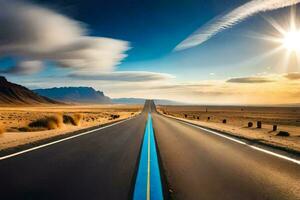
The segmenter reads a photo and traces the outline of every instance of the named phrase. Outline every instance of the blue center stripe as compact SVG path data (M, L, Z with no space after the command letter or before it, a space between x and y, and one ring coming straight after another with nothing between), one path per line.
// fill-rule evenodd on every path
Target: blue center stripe
M148 114L148 118L144 136L138 170L137 177L134 190L133 200L163 200L162 186L158 161L157 153L152 124L151 114Z

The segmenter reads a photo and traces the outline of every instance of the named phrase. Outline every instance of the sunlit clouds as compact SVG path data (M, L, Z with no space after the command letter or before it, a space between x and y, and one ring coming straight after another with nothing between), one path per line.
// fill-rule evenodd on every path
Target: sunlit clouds
M79 80L99 80L105 81L131 82L143 82L147 84L147 82L152 81L165 81L176 78L175 77L175 76L169 74L163 73L159 73L143 71L115 71L117 72L103 73L95 75L89 74L91 75L71 74L70 73L69 77L78 79Z
M0 37L0 55L2 55L18 57L18 64L11 69L7 69L7 73L22 73L26 70L26 73L41 71L41 63L52 61L57 67L66 67L78 73L92 73L96 74L105 71L112 71L117 64L126 56L125 52L129 47L127 42L110 38L98 37L92 37L88 36L88 30L84 24L78 21L74 20L47 8L32 4L26 1L8 0L0 0L0 22L1 26Z
M32 88L42 87L43 88L59 86L63 85L67 82L69 86L91 86L97 89L102 90L109 96L114 98L125 97L153 98L158 99L169 99L181 102L195 104L235 105L233 104L246 105L255 105L288 104L299 103L300 73L277 74L263 75L255 75L247 77L234 77L224 80L203 80L187 82L179 82L171 75L161 74L163 75L156 74L156 78L152 78L151 72L146 79L147 72L144 72L144 81L142 81L133 74L124 79L108 75L104 77L96 79L81 79L81 80L62 78L51 84L44 80L29 81L26 85Z

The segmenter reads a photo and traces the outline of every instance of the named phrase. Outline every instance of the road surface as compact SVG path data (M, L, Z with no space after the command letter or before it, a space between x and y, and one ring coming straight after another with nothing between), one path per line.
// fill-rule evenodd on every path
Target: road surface
M168 118L156 113L154 103L147 101L142 114L132 119L101 130L9 158L0 161L0 177L1 199L88 199L120 200L132 198L133 190L140 156L140 151L146 124L148 112L152 112L153 124L160 161L162 177L167 184L170 194L167 198L186 200L211 199L300 199L300 165L256 150L173 119Z
M88 200L97 199L101 199L106 200L111 199L115 200L129 199L132 195L132 190L134 182L138 159L149 107L145 106L144 112L135 118L119 124L92 133L43 148L0 161L0 199L6 200L17 199L65 199L84 199Z
M271 200L296 199L300 199L300 165L256 150L219 136L214 135L208 132L181 122L177 120L168 118L154 112L152 113L154 129L165 175L173 199L190 200L213 199L232 200L236 199L251 200L260 200L267 199Z

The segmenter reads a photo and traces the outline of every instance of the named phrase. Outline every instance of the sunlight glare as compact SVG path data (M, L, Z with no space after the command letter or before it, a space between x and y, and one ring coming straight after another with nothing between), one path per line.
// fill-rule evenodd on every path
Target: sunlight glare
M292 51L300 51L300 31L289 31L284 34L284 37L282 41L284 47L289 50Z

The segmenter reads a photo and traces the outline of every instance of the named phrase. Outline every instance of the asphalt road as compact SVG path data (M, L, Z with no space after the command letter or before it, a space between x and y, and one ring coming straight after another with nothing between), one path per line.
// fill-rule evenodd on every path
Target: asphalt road
M95 132L36 150L7 159L0 161L0 199L6 200L19 199L36 199L40 200L45 199L84 199L88 200L92 199L115 200L129 199L132 195L140 149L149 108L147 104L143 113L135 118L108 128L103 129Z
M300 199L300 165L256 150L224 138L183 123L176 120L165 117L156 113L152 113L154 129L165 175L171 194L171 199L190 200L220 200L233 200L237 199L250 200L269 200Z
M294 163L256 150L224 138L220 137L170 118L165 117L156 113L154 103L146 102L143 113L135 118L101 130L3 160L0 160L0 199L83 199L124 200L132 197L141 146L147 118L147 113L152 111L153 123L160 160L162 177L167 184L172 199L188 200L233 199L273 199L300 199L300 166Z

